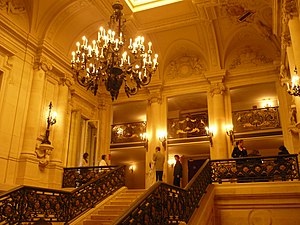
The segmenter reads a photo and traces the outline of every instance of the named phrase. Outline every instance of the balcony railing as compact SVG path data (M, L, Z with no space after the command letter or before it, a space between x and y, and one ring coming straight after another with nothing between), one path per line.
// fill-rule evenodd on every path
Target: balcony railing
M206 132L205 127L208 126L208 113L206 112L198 112L200 113L192 114L193 115L187 114L183 115L179 118L168 119L167 125L168 137L169 139L186 138L195 137L206 136Z
M133 123L126 123L122 124L112 125L111 136L111 142L112 144L119 143L126 143L137 142L141 142L143 141L143 137L142 134L146 133L146 122L137 122Z
M264 181L287 180L292 180L299 179L299 168L297 154L293 154L289 155L276 156L262 157L249 157L233 159L219 160L212 160L210 161L212 173L212 182L216 182L220 183L225 182L255 182Z
M260 130L281 128L279 116L279 107L269 107L267 108L263 108L247 110L239 111L234 111L232 114L234 130L236 132L244 132Z

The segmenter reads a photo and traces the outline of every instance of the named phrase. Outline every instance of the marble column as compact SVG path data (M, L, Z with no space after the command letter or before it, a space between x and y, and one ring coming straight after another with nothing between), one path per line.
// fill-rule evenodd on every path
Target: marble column
M158 133L158 132L163 130L164 129L161 125L161 106L162 100L160 92L156 92L156 93L151 94L149 100L148 99L147 114L147 132L149 141L148 146L148 150L146 153L146 168L145 187L146 189L150 187L155 181L155 168L153 164L152 165L153 156L154 155L156 146L160 146L161 147L161 151L164 155L166 153L165 152L164 148L159 140ZM164 173L166 172L165 170Z
M52 65L44 58L41 58L41 60L35 64L34 69L31 89L28 107L27 118L24 133L23 147L20 154L20 158L18 167L18 171L16 181L17 184L46 186L48 185L46 180L38 180L39 168L39 163L38 156L36 152L39 143L38 138L45 132L41 128L41 119L45 119L41 115L42 111L44 87L45 83L46 72L52 69Z
M40 68L36 68L34 71L31 90L29 103L28 106L28 110L26 124L25 128L24 135L23 147L21 153L21 157L30 157L35 156L35 150L37 142L37 138L40 136L41 132L40 126L40 122L39 118L41 117L43 97L45 78L45 74L46 70Z
M69 167L74 167L79 166L81 158L80 144L81 140L81 111L79 110L73 110L71 114L71 121L70 128L71 126L69 137L69 144L68 148L66 162L67 160L66 166Z
M299 17L294 17L289 20L288 24L290 32L291 41L291 45L293 49L294 57L295 64L298 69L299 70L300 68L300 50L299 52L300 46L300 24ZM293 67L292 69L294 69ZM298 72L299 75L299 71Z
M107 93L105 92L101 94L99 101L99 112L98 116L99 120L99 128L98 126L99 131L98 144L99 149L97 149L97 159L99 160L101 156L101 155L105 155L109 156L110 154L111 131L112 117L112 105L111 96ZM107 157L107 160L110 165L110 159L111 158Z
M210 155L211 159L224 159L228 158L227 143L225 128L225 124L226 118L225 110L224 91L226 90L224 85L221 81L217 83L213 83L208 94L208 104L209 124L209 128L212 129L213 133L212 141L212 145L210 149Z

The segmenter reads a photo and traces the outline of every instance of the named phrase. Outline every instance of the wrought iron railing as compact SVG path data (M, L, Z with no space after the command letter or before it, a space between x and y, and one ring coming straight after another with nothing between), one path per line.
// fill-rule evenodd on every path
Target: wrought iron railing
M211 175L209 161L208 159L184 189L160 182L158 182L151 187L144 195L140 197L132 207L116 221L115 220L114 225L144 224L154 225L177 224L182 221L188 222L198 204L206 189L211 182Z
M116 166L99 166L97 167L74 167L64 168L63 177L63 181L62 186L63 188L70 187L78 187L86 183L96 179L98 178L105 173L106 173L118 167Z
M42 218L46 221L51 222L63 222L67 223L89 209L95 207L95 205L103 200L120 188L125 185L125 166L122 166L103 174L96 179L85 184L71 192L67 192L62 190L47 189L43 188L23 186L4 194L0 195L0 224L20 224L24 222L35 222Z
M111 134L111 143L115 144L116 143L122 143L139 142L143 142L144 140L143 134L147 133L146 132L146 122L135 122L133 123L128 123L112 125Z
M179 117L181 118L178 118L168 119L167 124L168 138L170 139L195 137L206 136L206 132L205 127L208 126L208 112L197 112L199 113L191 114L184 114Z
M235 132L243 132L259 130L270 129L280 128L281 127L280 122L279 111L279 107L268 107L266 108L262 108L247 110L240 111L236 111L232 112L232 117L234 129Z
M290 180L299 179L299 168L297 154L293 154L289 155L276 156L262 157L249 157L233 159L221 160L212 160L210 161L212 172L212 181L220 183L225 182L252 182L282 180Z

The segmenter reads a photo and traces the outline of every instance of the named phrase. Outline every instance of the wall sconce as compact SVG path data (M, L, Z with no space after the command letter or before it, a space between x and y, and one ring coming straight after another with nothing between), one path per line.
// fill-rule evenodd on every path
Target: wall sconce
M147 152L148 150L148 140L147 135L148 137L147 133L141 133L140 136L141 140L144 141L144 147L146 150Z
M234 142L234 135L233 126L231 125L227 125L225 129L226 131L226 133L230 138L231 143L233 146Z
M211 148L213 145L213 133L212 129L208 128L210 127L205 127L207 137L208 137L210 142Z
M56 123L56 119L57 113L55 112L51 113L52 107L52 102L50 102L49 107L48 115L47 120L47 126L45 134L44 139L43 139L41 144L46 144L51 145L51 142L49 140L50 130L50 126L54 125Z
M289 82L287 82L287 90L290 95L296 96L300 96L300 89L299 78L297 70L297 69L295 66L294 73L295 74L291 75L291 81Z
M176 161L174 158L170 158L168 161L168 165L172 167L175 165Z
M167 140L166 136L166 132L162 131L161 130L158 134L159 141L161 142L163 147L164 147L165 150L166 147Z
M132 173L135 171L136 167L135 165L131 165L130 167L129 165L129 171Z
M165 136L161 137L159 137L159 139L161 142L163 147L166 148L166 141L167 141Z
M262 102L262 108L266 108L267 109L271 107L273 107L273 100L272 102L270 98L266 99L263 99Z

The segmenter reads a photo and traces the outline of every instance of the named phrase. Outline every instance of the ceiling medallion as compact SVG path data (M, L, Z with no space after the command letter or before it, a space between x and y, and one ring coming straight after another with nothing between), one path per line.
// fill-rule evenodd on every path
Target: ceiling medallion
M110 16L109 26L107 31L102 27L99 28L97 40L93 40L89 45L88 40L84 35L82 38L82 43L76 42L77 50L72 53L71 66L75 73L78 83L90 90L96 95L99 87L101 83L104 83L107 91L109 91L113 100L117 99L121 87L124 83L125 92L129 98L130 95L135 95L141 87L149 84L152 76L158 68L158 55L152 53L152 43L148 41L147 50L144 44L144 37L140 36L136 37L133 41L130 37L128 45L124 32L125 22L122 11L123 5L118 1L112 5L114 13Z

